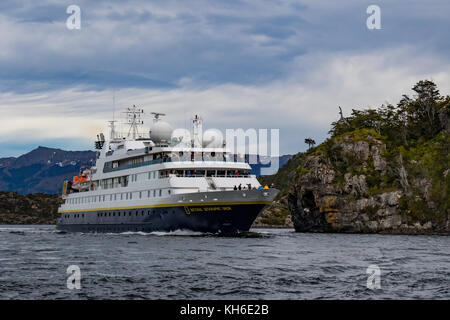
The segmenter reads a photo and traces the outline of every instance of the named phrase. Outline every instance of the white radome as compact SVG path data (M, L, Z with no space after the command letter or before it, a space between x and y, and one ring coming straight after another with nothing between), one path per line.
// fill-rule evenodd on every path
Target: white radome
M150 136L151 140L157 143L166 142L170 142L173 130L172 126L168 123L164 121L156 121L150 129Z

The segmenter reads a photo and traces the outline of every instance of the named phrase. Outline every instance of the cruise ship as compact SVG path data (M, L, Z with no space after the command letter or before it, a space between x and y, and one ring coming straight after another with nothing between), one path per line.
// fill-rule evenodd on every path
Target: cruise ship
M261 185L251 170L247 156L231 152L227 147L222 137L210 129L203 133L201 117L195 116L192 120L191 134L177 137L170 124L162 120L164 114L152 112L153 120L148 134L141 134L144 111L134 106L125 110L129 131L120 135L116 132L115 121L110 121L110 135L107 141L102 133L98 135L95 144L97 151L96 166L81 168L79 175L75 176L72 181L65 181L62 194L64 202L58 209L60 216L57 221L57 229L70 232L93 232L102 233L145 232L185 230L223 234L247 232L262 209L273 201L280 190Z

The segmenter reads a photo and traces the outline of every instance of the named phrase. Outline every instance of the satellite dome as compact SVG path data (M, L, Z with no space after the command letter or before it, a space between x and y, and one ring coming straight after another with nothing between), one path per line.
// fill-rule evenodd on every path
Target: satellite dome
M219 148L223 146L223 136L222 132L216 129L209 129L204 132L203 137L203 147L208 148Z
M164 142L168 143L170 142L173 129L171 125L168 123L164 121L158 121L153 124L153 125L150 130L150 136L151 140L157 143L161 143Z

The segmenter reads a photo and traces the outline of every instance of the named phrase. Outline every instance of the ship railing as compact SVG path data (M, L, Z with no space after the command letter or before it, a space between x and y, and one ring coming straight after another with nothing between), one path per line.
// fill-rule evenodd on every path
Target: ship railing
M214 175L210 176L203 174L197 174L191 173L193 174L189 174L181 175L183 174L170 173L169 175L164 175L159 177L162 178L180 177L189 178L203 177L210 178L249 178L253 176L251 174L227 175Z

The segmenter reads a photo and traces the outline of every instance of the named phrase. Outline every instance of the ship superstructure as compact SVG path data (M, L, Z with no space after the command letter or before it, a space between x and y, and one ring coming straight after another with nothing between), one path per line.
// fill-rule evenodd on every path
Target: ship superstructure
M251 171L251 167L246 161L246 156L230 152L220 136L210 132L202 135L202 119L196 115L192 120L193 126L192 135L176 137L171 125L161 119L165 114L153 112L153 123L148 135L142 134L140 127L143 123L143 110L133 106L125 111L129 128L125 135L119 135L115 128L115 121L110 122L110 137L107 141L103 134L99 134L96 141L97 157L95 166L81 168L79 175L64 183L63 192L64 203L58 208L61 215L57 223L57 229L82 232L171 231L182 229L205 232L214 232L230 233L248 231L252 223L265 206L271 203L279 190L272 188L263 188Z

